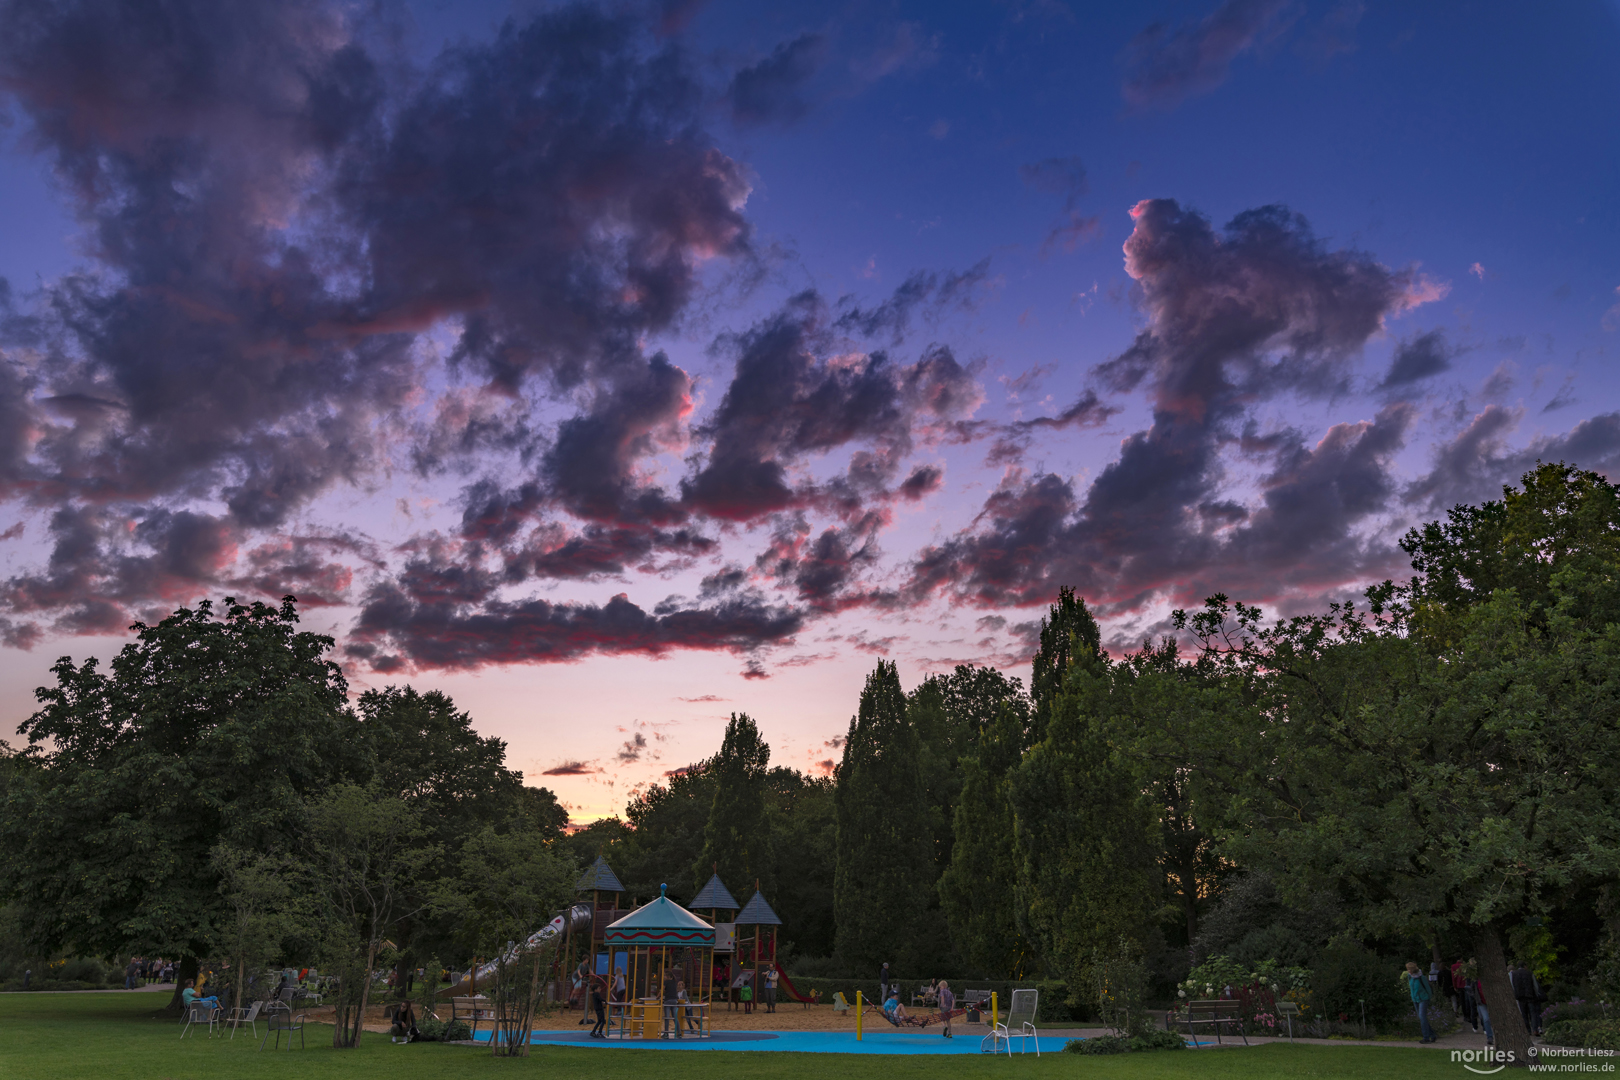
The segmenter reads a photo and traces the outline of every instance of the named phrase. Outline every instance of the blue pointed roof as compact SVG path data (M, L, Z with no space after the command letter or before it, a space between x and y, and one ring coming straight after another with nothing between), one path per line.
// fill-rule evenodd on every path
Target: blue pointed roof
M583 874L576 885L576 891L592 891L624 892L624 887L606 862L605 857L599 855L596 861Z
M714 946L715 929L705 920L691 913L664 895L659 897L608 926L605 932L605 943L621 945L639 945Z
M757 891L735 919L736 925L782 925L782 921L771 908L764 898L762 892Z
M720 909L736 911L740 906L723 884L716 872L704 887L689 903L690 908L700 910L716 910Z

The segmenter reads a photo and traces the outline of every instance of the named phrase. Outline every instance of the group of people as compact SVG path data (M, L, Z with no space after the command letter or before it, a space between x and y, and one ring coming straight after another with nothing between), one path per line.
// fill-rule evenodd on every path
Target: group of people
M943 1019L943 1038L953 1038L952 1023L956 1000L945 978L926 985L922 995L923 1004L932 1004ZM904 1021L908 1015L900 997L900 984L891 978L890 964L884 961L880 970L880 998L883 1012L893 1021Z
M1479 977L1477 960L1471 958L1466 961L1459 960L1449 966L1434 961L1426 976L1415 962L1408 962L1405 975L1410 996L1418 1014L1423 1043L1437 1041L1428 1017L1429 1008L1436 996L1445 996L1460 1016L1469 1023L1474 1033L1484 1031L1487 1047L1495 1046L1495 1034L1491 1019L1490 1006L1484 986ZM1542 1035L1541 1007L1547 996L1527 964L1522 961L1508 969L1509 986L1527 1030L1534 1036Z
M163 983L172 982L174 977L174 963L160 958L148 958L132 957L126 966L124 989L133 990L149 983Z

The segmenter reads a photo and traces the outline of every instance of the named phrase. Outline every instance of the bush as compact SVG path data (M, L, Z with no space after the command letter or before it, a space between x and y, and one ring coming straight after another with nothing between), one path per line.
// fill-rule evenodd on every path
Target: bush
M1569 1019L1557 1021L1547 1026L1542 1041L1547 1044L1571 1047L1583 1047L1595 1049L1620 1050L1620 1020L1597 1019Z
M1312 975L1312 987L1315 1004L1332 1019L1344 1013L1354 1022L1360 1019L1361 1002L1365 1002L1368 1023L1386 1026L1396 1023L1411 1012L1411 1002L1403 981L1399 979L1401 964L1393 959L1382 958L1355 941L1340 940L1332 943L1318 955Z
M1578 1020L1607 1019L1607 1014L1601 1004L1576 999L1554 1003L1543 1010L1543 1021L1546 1026L1565 1021Z
M1117 1054L1131 1052L1142 1052L1165 1049L1185 1049L1186 1045L1182 1037L1175 1033L1157 1029L1152 1029L1131 1037L1107 1035L1084 1039L1069 1040L1064 1047L1064 1052L1098 1055Z
M428 1018L419 1023L418 1028L421 1041L455 1042L471 1040L473 1034L467 1024L459 1018L446 1021Z

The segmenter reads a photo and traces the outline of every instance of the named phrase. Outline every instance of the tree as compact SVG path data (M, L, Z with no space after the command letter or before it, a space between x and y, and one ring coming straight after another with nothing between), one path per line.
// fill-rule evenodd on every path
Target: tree
M1068 665L1059 683L1037 674L1048 687L1040 738L1008 774L1007 789L1014 816L1013 836L1017 853L1017 890L1029 935L1049 965L1077 986L1087 981L1088 966L1098 957L1116 957L1122 937L1140 949L1160 905L1155 820L1141 760L1128 749L1136 724L1128 693L1121 692L1120 673L1100 649L1100 634L1085 605L1065 589L1050 625L1067 628L1068 647L1048 654L1065 658Z
M835 945L834 897L832 875L826 872L836 864L836 827L833 779L826 777L811 777L790 768L778 767L767 773L767 816L771 831L770 842L775 886L770 900L791 939L783 944L784 953L790 943L800 956L831 956Z
M373 979L395 925L417 911L421 895L411 888L439 858L442 848L429 842L420 809L405 800L380 794L377 785L339 784L310 804L304 839L304 889L314 906L318 945L324 967L338 974L333 1045L340 1048L358 1047Z
M497 967L492 985L480 985L495 1001L498 1036L491 1040L491 1049L497 1056L528 1056L528 1037L539 1002L542 969L562 938L558 936L548 943L530 945L527 940L550 921L555 910L568 906L579 867L537 830L498 831L488 827L465 838L457 854L456 873L435 888L435 905L440 915L455 923L462 945L475 955L494 956Z
M264 967L280 952L284 936L291 929L301 904L294 902L290 880L292 868L287 858L246 851L221 843L212 852L211 863L220 880L220 890L227 902L227 917L219 922L214 951L228 958L235 975L233 1007L243 1008L251 971Z
M1060 587L1058 599L1041 623L1038 649L1033 661L1031 688L1032 712L1031 745L1042 738L1056 697L1061 693L1068 670L1079 656L1093 656L1101 652L1100 628L1082 600L1077 599L1071 587Z
M980 733L975 752L961 760L962 786L955 814L952 859L939 881L940 904L949 924L952 943L971 969L996 977L1024 978L1032 969L1034 955L1017 914L1013 890L1020 864L1013 847L1014 815L1008 792L1008 775L1020 762L1028 729L1028 704L1021 696L1004 700L996 718Z
M506 744L498 738L478 736L467 712L458 710L449 696L437 690L421 693L409 686L368 690L355 705L370 750L372 782L380 793L399 798L415 808L430 840L448 847L481 828L541 827L554 839L561 835L558 817L566 824L566 817L551 791L524 787L522 774L505 767ZM453 929L428 917L424 883L408 883L410 906L422 914L399 927L397 942L401 946L395 971L395 996L406 996L420 950L436 951Z
M837 837L833 895L837 934L836 952L849 963L875 969L885 958L914 970L943 936L943 925L934 925L918 907L927 903L935 878L928 809L919 764L919 740L906 715L906 700L894 663L882 661L868 679L855 717L851 720L836 783L834 799Z
M1620 812L1612 795L1620 786L1620 634L1611 603L1620 565L1612 540L1620 525L1616 490L1594 474L1542 465L1499 504L1453 510L1447 524L1415 531L1413 583L1369 589L1370 612L1339 604L1324 615L1298 617L1264 630L1254 609L1238 609L1236 632L1217 639L1212 631L1231 622L1223 597L1212 599L1198 628L1205 652L1246 673L1256 693L1242 828L1226 849L1246 864L1269 870L1289 900L1332 889L1349 898L1351 924L1366 934L1403 934L1430 941L1458 933L1471 939L1489 1001L1510 1002L1503 943L1513 926L1550 911L1574 888L1613 882L1620 873ZM1527 1064L1530 1039L1515 1009L1495 1010L1499 1047Z
M625 818L632 831L613 857L614 868L624 885L637 896L655 896L661 884L670 884L672 898L689 899L702 884L692 884L694 868L700 864L705 842L705 831L714 806L716 789L710 759L685 767L633 796L625 806Z
M107 957L129 952L180 956L180 982L196 975L197 961L232 915L210 854L221 841L242 850L268 850L274 840L297 829L305 796L360 768L362 755L354 723L345 710L346 686L338 667L325 658L333 639L297 630L296 602L289 596L279 608L226 600L222 619L207 600L194 609L182 608L156 626L135 623L136 640L123 647L105 674L93 658L79 665L64 656L53 668L57 685L35 691L42 707L20 726L31 744L12 772L0 818L0 891L22 909L30 945L43 953L63 947Z
M739 888L758 879L767 890L772 890L768 824L765 819L765 780L770 751L753 720L745 713L732 713L722 745L709 768L714 795L704 833L703 851L691 871L698 888L718 866L723 881L729 879Z

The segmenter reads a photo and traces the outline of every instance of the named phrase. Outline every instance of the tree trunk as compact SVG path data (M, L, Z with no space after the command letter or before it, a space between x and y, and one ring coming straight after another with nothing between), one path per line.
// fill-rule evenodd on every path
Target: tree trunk
M1503 1056L1498 1062L1518 1067L1527 1067L1531 1062L1531 1037L1518 1008L1512 989L1499 926L1493 923L1477 928L1475 940L1479 979L1484 989L1485 1001L1494 1032L1496 1050Z
M194 980L199 972L199 959L193 956L182 956L176 970L175 989L170 1001L162 1010L161 1015L172 1017L179 1017L183 1010L181 995L188 980Z
M406 950L401 953L394 972L394 984L393 995L396 1000L403 1000L408 998L411 987L411 974L414 968L414 951Z

